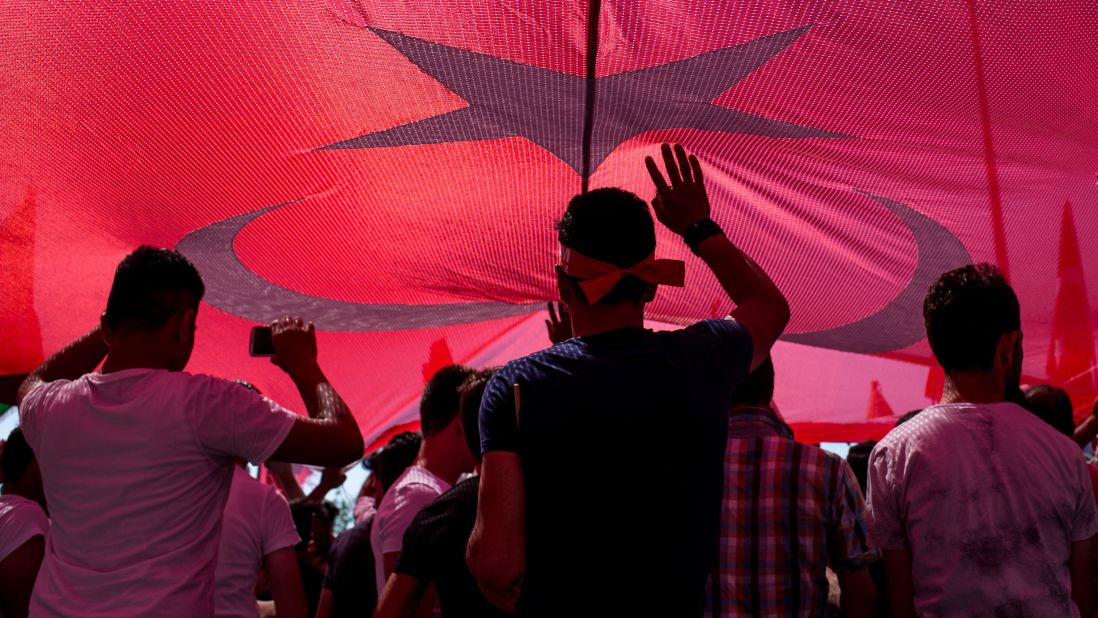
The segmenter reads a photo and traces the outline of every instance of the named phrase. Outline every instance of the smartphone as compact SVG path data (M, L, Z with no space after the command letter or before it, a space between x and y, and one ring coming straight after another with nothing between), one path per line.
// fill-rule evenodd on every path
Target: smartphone
M275 356L276 353L273 345L272 330L270 326L256 326L251 329L249 351L250 355L254 357L268 357Z

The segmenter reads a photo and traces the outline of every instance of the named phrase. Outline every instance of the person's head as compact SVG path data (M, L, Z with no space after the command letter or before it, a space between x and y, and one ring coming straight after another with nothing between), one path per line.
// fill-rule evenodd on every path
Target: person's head
M747 376L742 384L738 386L733 395L733 406L750 406L769 407L773 399L775 374L772 359L768 356L758 367Z
M378 475L380 451L376 451L363 458L362 463L363 467L370 472L360 492L360 497L364 497L372 499L378 505L383 494L383 489L380 481Z
M460 409L460 388L467 378L475 373L475 369L461 365L451 365L442 368L429 380L422 393L420 404L421 433L425 439L431 439L447 430L458 420Z
M422 438L418 432L403 432L393 436L385 446L376 453L376 461L371 469L373 474L377 476L380 486L380 492L376 498L379 504L384 494L416 459L421 448Z
M898 427L906 423L914 418L922 412L923 412L923 409L915 409L917 410L912 410L900 416L896 422L894 427Z
M1001 383L1004 395L1020 381L1022 357L1020 311L1019 301L1012 288L997 268L988 263L965 266L945 273L933 284L925 297L923 311L929 343L937 360L949 377L954 378L959 374L974 374Z
M479 422L479 411L482 398L488 382L498 369L494 368L478 371L470 376L463 384L460 389L461 400L460 404L461 412L461 419L465 440L471 456L479 463L481 459Z
M868 461L873 448L877 445L877 441L869 440L852 445L849 449L847 457L847 461L854 474L864 495L867 491Z
M300 540L294 547L299 556L307 560L316 557L327 557L331 542L332 523L338 515L338 509L331 504L308 500L307 498L299 498L289 502L292 519ZM309 547L311 540L314 546Z
M181 370L186 366L193 349L197 310L206 289L197 270L186 257L176 251L145 246L141 246L122 260L116 270L105 310L101 320L104 332L113 347L131 335L140 335L144 341L155 340L157 347L156 352L162 359L166 369Z
M1029 388L1024 392L1025 400L1024 407L1045 422L1064 435L1070 437L1074 434L1075 427L1072 403L1069 396L1065 390L1051 385L1038 385Z
M601 188L575 196L569 203L564 215L556 226L560 244L589 258L624 268L632 267L652 255L656 246L655 227L648 204L636 195L618 188ZM654 298L656 286L627 273L604 298L599 299L596 305L609 306L624 304L642 305ZM577 280L557 266L557 279L561 300L567 304L573 313L590 306Z
M4 493L19 495L28 499L36 501L45 506L45 502L41 474L33 452L26 440L21 428L17 427L11 432L0 454L0 481L4 486Z

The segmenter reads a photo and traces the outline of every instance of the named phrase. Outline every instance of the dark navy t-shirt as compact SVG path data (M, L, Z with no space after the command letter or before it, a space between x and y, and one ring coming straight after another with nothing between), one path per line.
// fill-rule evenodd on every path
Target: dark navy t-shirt
M727 414L734 389L743 381L750 367L752 344L749 333L733 320L707 320L682 330L661 333L633 327L573 339L508 364L491 379L481 405L482 452L511 451L522 457L526 492L527 569L516 614L522 616L638 615L699 616L705 607L705 581L716 562ZM516 414L516 384L520 405Z

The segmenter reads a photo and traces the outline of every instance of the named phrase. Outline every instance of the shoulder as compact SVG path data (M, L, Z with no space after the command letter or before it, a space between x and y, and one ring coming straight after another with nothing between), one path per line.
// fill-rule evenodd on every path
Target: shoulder
M47 515L39 504L31 500L22 497L9 494L0 496L0 529L14 530L25 529L36 530L44 534L48 530L49 524ZM7 532L0 536L8 536Z
M730 318L713 318L700 321L681 329L655 332L656 336L663 340L685 339L689 340L708 339L743 339L750 342L750 334L744 326L737 321Z

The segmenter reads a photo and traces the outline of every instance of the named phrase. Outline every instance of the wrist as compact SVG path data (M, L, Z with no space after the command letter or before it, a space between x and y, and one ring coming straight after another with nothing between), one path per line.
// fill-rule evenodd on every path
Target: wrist
M700 245L706 240L717 235L724 236L724 232L717 223L707 216L696 220L687 225L683 230L682 237L684 241L693 253L698 254Z

